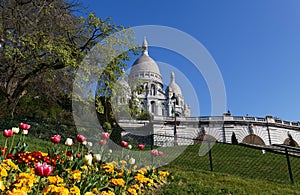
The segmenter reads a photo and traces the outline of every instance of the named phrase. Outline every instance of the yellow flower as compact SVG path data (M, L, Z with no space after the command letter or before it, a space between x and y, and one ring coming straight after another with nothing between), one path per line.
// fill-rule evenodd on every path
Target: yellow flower
M154 183L153 179L151 179L147 178L148 186L151 187Z
M115 176L120 177L124 177L124 170L122 168L121 172L120 172Z
M6 164L14 169L18 169L18 166L14 164L11 160L12 159L6 159L8 160L3 160L4 164L5 162Z
M72 174L71 179L73 179L77 181L80 181L81 177L81 171L77 170L73 170L75 171L72 171Z
M5 190L5 186L1 178L0 179L0 190L3 191Z
M26 192L21 189L22 190L18 189L15 189L15 187L12 191L8 191L7 190L6 195L27 195L27 192Z
M70 194L75 195L80 195L80 189L76 186L72 186L74 187L70 188Z
M51 185L47 186L45 189L44 187L43 194L45 195L55 193L53 194L64 195L69 195L70 193L68 189L64 187L58 187L54 185Z
M102 190L101 195L115 195L115 193L111 191L103 191Z
M141 174L143 174L147 173L147 169L146 168L142 168L137 171L137 172Z
M139 188L138 184L133 184L135 185L131 185L130 188L133 188L137 190L138 188L139 190Z
M84 195L97 195L95 193L91 192L88 192L84 193Z
M88 167L85 165L80 167L83 171L88 172Z
M141 174L137 174L135 177L135 180L138 181L143 182L145 178L145 176Z
M127 190L130 195L137 195L136 189L131 187L129 188L127 189L129 190Z
M51 184L55 184L62 183L64 182L63 178L62 178L57 175L55 176L50 176L49 175L48 180Z
M114 167L113 163L107 163L101 166L103 167L101 168L105 169L105 172L110 173L114 173Z
M160 171L158 172L161 178L165 178L169 176L169 172L167 171Z
M118 179L117 179L114 178L110 180L110 184L111 183L116 186L120 185L124 186L125 184L125 182L122 178Z
M17 182L13 185L17 187L17 188L26 187L31 187L29 188L33 187L34 183L38 182L37 181L36 176L35 178L35 174L29 173L20 173L17 177Z
M2 168L1 171L0 175L1 173L1 177L7 177L8 175L6 169Z
M127 162L124 160L120 160L120 164L125 165Z
M98 194L100 192L96 189L98 188L93 188L92 191L93 193Z

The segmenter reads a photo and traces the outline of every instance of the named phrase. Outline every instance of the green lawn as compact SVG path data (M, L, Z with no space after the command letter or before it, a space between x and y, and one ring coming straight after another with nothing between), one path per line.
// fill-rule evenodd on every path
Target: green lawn
M296 184L292 185L290 183L286 160L285 156L268 152L264 154L259 150L236 145L222 144L215 144L212 150L213 167L214 171L210 172L210 167L208 155L202 156L198 155L200 145L194 145L187 147L185 151L177 158L166 166L159 168L169 170L175 179L167 186L157 190L155 194L300 194L300 158L290 157L293 172ZM31 137L26 137L30 152L39 150L46 152L48 147L54 147L51 142ZM162 161L166 161L173 154L174 150L178 150L182 148L178 146L179 147L159 148L165 152ZM3 147L5 139L0 135L0 145ZM18 141L18 135L15 140Z

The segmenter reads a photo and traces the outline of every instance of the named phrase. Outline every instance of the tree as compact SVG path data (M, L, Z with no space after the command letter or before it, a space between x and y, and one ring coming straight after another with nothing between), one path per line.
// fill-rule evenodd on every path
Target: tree
M52 98L57 98L69 96L72 88L71 84L76 75L75 71L79 66L81 61L94 45L100 42L114 33L124 29L124 27L112 24L109 19L103 20L97 17L92 13L85 18L76 15L75 10L80 6L75 2L64 0L2 0L0 3L0 41L1 45L0 50L0 95L1 105L5 105L1 109L6 114L10 113L12 116L18 103L23 96L27 95L29 90L37 95L38 91ZM122 71L121 70L124 66L124 61L128 60L128 54L125 52L113 59L104 72L102 77L106 79L98 82L105 83L108 88L117 80L119 74L114 74ZM127 40L121 44L129 44L131 40ZM53 88L49 89L49 83ZM110 44L110 49L114 46Z

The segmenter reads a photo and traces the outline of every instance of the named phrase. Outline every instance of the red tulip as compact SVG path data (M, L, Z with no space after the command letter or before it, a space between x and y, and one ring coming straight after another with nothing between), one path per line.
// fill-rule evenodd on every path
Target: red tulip
M82 142L81 143L87 140L87 138L80 134L78 134L76 138L78 142Z
M42 165L39 163L36 164L34 170L35 170L35 174L42 177L46 177L53 173L54 169L49 165L45 162Z
M49 139L54 143L59 143L61 138L61 136L59 135L55 135Z
M153 150L151 150L151 155L156 156L160 155L159 154L159 151L155 149Z
M11 129L7 130L5 129L3 132L3 136L7 137L11 137L13 135L13 131Z
M128 145L129 144L125 141L122 141L121 144L122 147L127 147Z
M105 140L100 140L99 143L101 145L106 145L107 143L108 142L104 139Z
M106 132L102 132L101 131L100 136L105 139L109 139L110 138L110 134Z
M24 130L29 130L30 129L30 125L28 125L30 124L20 123L19 127Z
M142 150L146 147L142 144L139 144L138 147L141 151Z

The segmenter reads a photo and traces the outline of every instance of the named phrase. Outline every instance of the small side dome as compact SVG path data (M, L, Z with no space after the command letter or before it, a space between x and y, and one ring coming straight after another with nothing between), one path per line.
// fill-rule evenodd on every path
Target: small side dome
M171 74L171 79L170 83L167 88L166 91L167 93L171 93L170 92L174 93L178 96L182 96L181 88L179 87L175 81L175 75L173 71Z
M119 80L119 84L122 85L119 87L123 88L120 90L126 93L131 93L131 91L130 87L128 83L125 79L124 76Z

